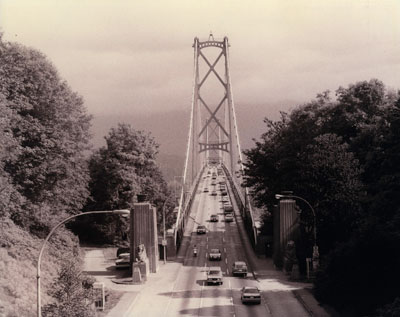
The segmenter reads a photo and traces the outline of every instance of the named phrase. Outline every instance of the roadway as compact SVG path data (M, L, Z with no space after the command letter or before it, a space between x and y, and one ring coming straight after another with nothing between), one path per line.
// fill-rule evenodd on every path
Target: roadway
M131 316L141 316L137 313L144 313L148 316L174 317L179 316L249 316L253 317L262 316L277 316L281 317L290 316L310 316L301 304L296 300L291 292L275 292L263 287L265 284L256 281L250 271L246 278L232 276L232 266L234 261L243 261L247 262L245 248L240 237L236 221L228 223L224 219L222 198L218 183L224 176L217 176L216 185L212 185L212 179L211 172L217 169L210 168L205 170L204 176L200 181L196 195L192 205L191 217L186 228L182 245L178 258L182 263L174 276L172 284L167 292L162 291L166 286L161 284L158 294L156 287L145 291L135 304ZM261 289L262 300L260 305L242 305L240 289L245 286L256 286ZM209 266L220 266L223 273L223 285L206 285L206 273ZM209 251L214 248L221 249L222 257L221 261L212 261L208 259ZM197 235L196 230L198 225L206 225L207 231L206 235ZM218 214L218 222L209 222L211 214ZM198 250L198 256L194 257L193 252L194 244ZM218 191L216 196L210 195L214 189ZM149 297L153 296L153 300Z

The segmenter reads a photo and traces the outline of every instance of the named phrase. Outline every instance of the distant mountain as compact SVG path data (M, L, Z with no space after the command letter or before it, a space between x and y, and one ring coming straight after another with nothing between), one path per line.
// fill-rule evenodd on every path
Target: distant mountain
M93 136L93 143L96 148L105 145L104 135L107 135L111 127L115 127L119 123L130 123L135 129L149 131L160 145L159 152L158 161L167 180L171 180L175 176L182 175L189 125L190 113L190 109L183 111L175 111L156 113L147 115L134 113L130 114L118 114L94 115L92 130ZM263 119L267 116L272 119L277 119L279 116L279 110L287 111L290 105L296 104L288 101L281 105L274 104L264 105L236 105L236 114L242 149L247 149L254 146L253 138L258 139L265 130L265 126Z

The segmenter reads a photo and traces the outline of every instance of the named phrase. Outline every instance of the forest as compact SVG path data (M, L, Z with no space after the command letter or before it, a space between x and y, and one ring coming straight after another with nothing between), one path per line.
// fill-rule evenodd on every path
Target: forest
M86 211L124 209L132 208L138 194L146 194L149 201L160 208L171 193L157 164L158 145L149 132L137 130L128 124L121 123L111 129L106 137L106 145L98 149L92 148L90 128L92 117L86 110L83 99L61 78L56 69L46 56L37 50L3 40L0 33L0 127L2 134L0 141L0 216L1 222L0 313L9 316L28 316L35 310L36 298L36 266L37 256L43 240L54 226L67 217ZM42 268L46 273L43 277L43 316L75 316L73 312L80 312L78 316L92 316L93 312L87 304L91 299L78 294L88 293L83 288L93 282L90 278L76 273L82 269L82 256L79 246L80 242L118 244L127 243L127 219L116 217L84 216L68 226L73 232L65 228L58 230L43 257ZM167 202L167 227L172 223L173 198ZM64 295L68 287L73 287L74 300L67 301ZM69 286L65 284L70 279L74 284ZM158 213L160 224L162 212ZM54 283L55 279L64 283Z
M308 200L315 207L321 264L314 283L315 294L319 300L332 306L345 315L364 316L399 316L400 249L400 92L386 87L377 78L340 87L333 94L328 91L318 94L315 99L286 113L282 112L279 120L265 119L265 131L252 149L246 150L246 185L251 187L257 205L270 211L276 203L275 194L288 190ZM0 126L2 133L0 140L0 258L0 312L8 316L29 316L35 308L35 261L43 239L56 224L66 217L86 211L132 208L137 194L144 193L159 210L171 192L157 164L158 144L149 132L141 131L123 122L113 127L105 137L106 145L97 149L92 148L90 128L92 117L87 111L82 97L61 78L53 64L40 51L18 44L4 41L0 34ZM74 316L74 311L79 311L82 316L93 316L93 311L81 302L91 300L84 288L93 283L89 277L78 274L82 266L79 242L119 244L126 243L127 220L112 216L92 217L73 222L54 236L44 256L42 270L47 272L43 279L45 315ZM298 256L300 260L309 255L312 238L309 228L313 218L299 202L306 241ZM76 276L74 300L67 302L60 294L66 293L65 282ZM167 225L171 225L173 204L171 199L167 205ZM264 230L268 231L272 213L266 212L263 219Z
M314 207L316 216L317 241L321 257L321 264L314 283L314 290L318 299L333 306L344 315L369 316L397 316L400 312L399 286L400 276L400 174L400 92L386 87L377 78L352 84L347 87L339 87L333 94L328 91L318 94L315 99L294 109L289 113L282 112L280 119L275 121L265 118L265 131L252 149L246 150L246 184L252 188L257 205L267 210L263 217L263 231L271 230L273 206L277 203L274 195L287 191L304 198ZM312 256L312 234L313 216L308 207L298 201L305 243L296 249L300 267L305 265L305 258Z

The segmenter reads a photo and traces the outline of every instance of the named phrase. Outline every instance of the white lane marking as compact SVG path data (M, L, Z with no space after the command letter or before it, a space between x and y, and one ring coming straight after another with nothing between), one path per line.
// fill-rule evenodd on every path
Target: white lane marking
M227 267L227 275L229 275L229 269Z
M237 316L235 314L235 308L234 304L233 291L231 284L231 282L229 279L228 283L229 281L229 288L231 292L231 298L232 312L233 316Z
M203 282L200 295L200 300L198 312L198 316L200 316L200 311L202 307L203 301L203 295L202 297L205 282L204 280Z
M227 265L227 258L225 258L225 261Z
M224 248L224 252L226 253L226 248Z

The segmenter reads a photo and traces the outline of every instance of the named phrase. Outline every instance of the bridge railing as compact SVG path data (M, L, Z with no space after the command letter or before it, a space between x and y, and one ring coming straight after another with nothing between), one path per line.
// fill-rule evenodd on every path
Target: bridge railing
M254 248L256 248L257 242L257 229L254 218L251 202L249 196L248 189L246 188L242 191L240 186L232 176L226 166L222 165L228 180L231 186L233 194L237 203L239 210L244 221L245 226L247 233Z
M180 202L178 208L178 213L177 218L174 229L174 234L175 246L178 250L183 237L185 227L189 217L188 217L192 204L195 195L198 188L199 183L205 168L204 165L191 185L189 192L185 192L185 186L182 185Z

